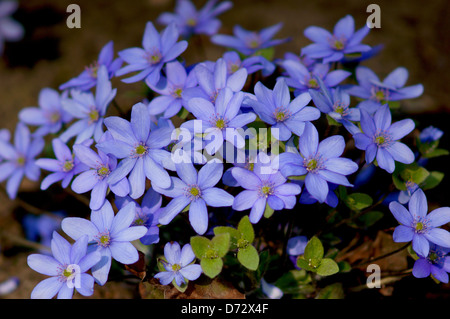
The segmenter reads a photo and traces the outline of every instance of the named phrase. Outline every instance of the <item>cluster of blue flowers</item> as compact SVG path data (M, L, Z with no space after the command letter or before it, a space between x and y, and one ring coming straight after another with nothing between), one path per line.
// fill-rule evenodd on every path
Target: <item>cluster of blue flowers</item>
M151 21L144 28L142 46L120 50L115 58L113 42L106 44L95 62L76 77L61 85L58 90L44 87L39 96L39 106L23 108L12 143L7 131L0 138L0 181L6 181L7 194L14 200L24 176L38 182L42 170L48 173L41 182L41 189L45 190L57 182L79 194L90 193L90 219L67 217L62 220L62 229L74 242L73 246L56 231L51 241L52 256L34 254L29 256L28 263L31 268L50 277L36 286L31 298L71 298L75 288L81 295L92 296L94 284L105 285L113 260L123 264L132 264L138 261L138 252L132 242L138 240L145 245L159 243L161 225L168 225L179 215L187 212L189 225L198 236L211 233L213 207L228 207L231 211L248 213L250 222L257 225L267 210L277 211L297 209L303 205L316 202L335 207L338 201L336 187L353 187L354 174L363 167L375 164L379 170L392 174L398 165L416 162L416 154L401 140L416 128L411 118L392 122L390 102L418 97L424 92L422 85L405 86L408 76L407 69L397 68L381 82L376 74L365 66L358 66L355 70L357 85L350 82L352 72L337 68L349 61L361 63L378 51L362 42L370 30L366 25L355 32L354 18L347 16L338 21L332 32L316 26L308 27L303 34L314 43L302 48L300 55L289 53L282 59L274 59L271 49L290 40L273 38L283 25L278 24L256 32L235 25L232 35L217 34L221 24L217 16L232 7L231 2L210 0L198 11L189 0L179 0L174 13L163 13L157 21L166 26L160 33ZM401 225L394 230L394 241L411 243L419 257L413 271L415 277L424 277L432 273L439 281L448 282L450 233L438 227L450 222L450 208L440 208L427 215L427 199L417 184L409 200L409 210L396 201L388 206ZM174 282L178 286L200 277L202 270L189 243L182 247L176 241L165 244L164 270L154 276L164 285ZM111 79L120 77L124 83L143 82L152 94L133 105L127 116L109 116L108 112L118 92L112 86ZM186 65L181 55L189 49L188 40L201 34L211 37L211 43L231 49L214 61L200 61L193 65ZM297 256L303 254L307 239L303 236L292 238L288 246L289 255ZM332 126L343 128L342 135L326 135L317 123L325 117ZM438 140L442 135L430 128L421 132L424 143ZM42 158L45 137L50 137L54 158ZM352 144L361 152L356 157L346 152ZM171 122L174 117L182 120L178 128ZM255 83L250 75L258 72L260 80ZM260 146L265 137L270 142Z

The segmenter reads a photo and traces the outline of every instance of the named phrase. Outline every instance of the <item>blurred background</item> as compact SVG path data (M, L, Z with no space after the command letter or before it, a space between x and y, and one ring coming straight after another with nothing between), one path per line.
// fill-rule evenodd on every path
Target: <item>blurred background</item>
M450 107L450 0L421 1L401 0L394 1L330 0L234 0L234 8L219 16L222 26L219 33L232 34L233 25L238 24L249 30L257 30L281 22L285 24L275 38L291 37L291 41L276 48L276 57L283 57L285 52L299 53L301 48L311 42L303 34L303 30L310 25L316 25L331 30L336 22L347 14L351 14L355 19L357 30L364 25L368 16L366 9L370 3L377 3L381 9L381 28L372 30L363 42L373 46L382 43L384 47L380 54L363 63L375 71L382 79L399 65L409 69L408 85L423 83L425 90L420 98L402 101L403 111L420 122L422 128L433 125L445 131L440 147L449 149L447 131ZM0 59L0 127L14 131L17 121L17 114L23 107L36 106L40 90L45 87L56 88L78 74L96 59L101 48L109 41L113 40L116 52L132 46L140 46L146 21L154 21L162 12L174 10L175 0L112 1L108 0L19 0L19 8L13 15L14 19L23 25L25 34L22 40L15 42L6 42L3 55ZM26 260L31 248L19 244L24 235L23 223L24 209L17 201L12 201L0 193L0 231L7 230L8 236L0 236L0 284L14 276L20 279L19 287L1 298L28 298L32 289L43 277L27 267ZM204 59L217 60L225 50L212 44L208 38L203 37L204 52L192 45L183 55L190 64ZM112 281L105 287L96 288L94 298L131 298L136 296L135 286ZM140 100L139 96L123 93L139 89L132 84L126 85L113 78L113 87L118 87L117 102L127 108ZM68 29L66 19L71 14L66 12L67 5L77 3L81 8L81 29ZM446 177L437 191L433 193L431 199L443 206L450 205L448 181ZM21 191L37 190L40 185L24 180ZM43 196L37 200L51 203L55 198ZM449 161L445 156L435 163L441 166ZM193 0L198 9L204 4L203 0ZM164 26L156 25L161 30Z

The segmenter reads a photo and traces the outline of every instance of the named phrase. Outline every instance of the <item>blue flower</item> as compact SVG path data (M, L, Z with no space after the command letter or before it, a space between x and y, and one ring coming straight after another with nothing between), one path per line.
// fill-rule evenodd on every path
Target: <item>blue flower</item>
M336 87L341 82L350 76L350 72L342 70L336 70L330 71L330 66L327 64L316 63L309 69L299 61L289 59L280 63L286 71L287 75L285 76L286 82L290 87L294 88L294 95L298 95L302 93L307 92L310 90L319 90L320 87L318 79L321 79L326 87L329 88Z
M195 255L190 245L191 244L185 244L182 249L176 241L172 243L167 243L164 247L164 256L166 260L162 260L163 265L166 270L156 274L155 278L159 279L162 285L168 285L174 281L179 286L186 284L186 280L196 280L202 274L202 269L200 265L191 263L195 260Z
M7 1L1 1L0 4L0 54L2 54L4 49L4 41L17 41L22 39L24 35L25 31L22 25L12 18L11 15L17 10L18 6L18 2L13 0Z
M72 116L62 108L61 99L66 97L66 94L60 95L57 91L50 88L45 88L40 91L38 102L40 107L27 107L21 110L18 116L20 121L28 125L40 127L32 134L36 136L44 136L50 133L55 133L59 132L63 124L70 122L72 120Z
M155 191L169 197L173 198L162 211L159 220L161 224L166 225L170 223L176 215L189 205L189 220L191 225L196 232L201 235L205 233L208 227L208 218L207 205L214 207L227 207L233 204L234 197L221 188L214 187L221 179L223 172L223 164L209 162L203 166L198 172L191 162L176 164L176 172L179 177L171 177L171 186L164 189L154 185Z
M339 199L336 194L335 191L338 186L338 185L332 183L328 183L329 190L326 198L323 202L333 208L337 207L338 203L339 203ZM310 194L306 188L304 188L301 195L300 194L299 203L302 204L309 205L317 203L317 199ZM295 182L302 186L304 185L304 181L298 180L300 181L292 181Z
M89 247L90 251L98 251L101 255L101 260L92 267L91 272L96 282L101 285L105 284L107 280L113 259L123 264L131 264L137 262L139 257L138 252L131 242L144 236L147 232L147 228L143 226L131 226L135 216L135 211L136 207L134 203L130 203L120 209L115 216L110 201L106 201L100 210L96 210L91 212L90 220L77 217L68 217L63 220L61 225L64 232L74 240L78 240L84 236L88 236Z
M424 278L430 276L430 274L435 278L441 282L445 283L449 283L449 278L448 274L450 271L450 256L448 256L450 249L431 244L429 253L426 257L418 255L419 259L415 261L412 271L413 276L417 278Z
M419 138L422 143L428 143L433 142L438 140L443 136L444 132L441 130L432 126L430 126L421 131L420 135L419 133Z
M295 196L301 193L301 189L298 184L288 183L286 178L278 170L274 170L270 161L262 163L263 156L258 156L259 160L255 162L254 166L252 171L244 168L238 167L233 168L231 173L240 186L245 189L235 197L232 208L240 212L251 208L249 216L250 222L257 223L263 215L267 205L274 210L291 209L295 206L297 200Z
M120 58L114 59L114 44L111 40L102 48L100 52L97 60L93 62L90 66L86 67L84 71L76 77L63 84L59 88L60 90L73 89L77 89L81 91L88 91L97 84L98 73L100 66L104 65L108 72L108 76L110 80L114 76L116 72L121 66L123 62Z
M129 174L128 179L130 183L130 196L134 199L141 197L144 193L146 185L146 177L152 182L153 186L157 185L163 188L168 188L171 184L170 177L168 173L162 165L163 161L170 160L171 153L162 149L170 143L171 139L172 128L168 127L160 128L152 131L150 130L151 124L150 116L146 105L142 103L138 103L132 107L131 116L131 122L116 116L105 118L105 124L114 139L97 143L97 148L107 154L110 154L121 160L115 170L107 177L106 181L110 184L115 184L124 178Z
M130 190L130 185L128 181L125 177L114 183L112 183L108 180L108 176L117 168L117 159L110 155L106 154L99 149L98 154L93 150L87 146L82 144L75 144L73 148L76 156L88 169L83 172L75 178L72 184L72 190L79 194L91 191L90 198L90 208L93 210L97 210L102 207L106 199L108 188L115 194L118 196L125 196L129 194ZM111 138L106 138L109 135L107 131L100 141L101 142L111 140Z
M282 298L284 294L282 290L273 284L268 283L264 278L261 278L261 289L264 294L270 299L280 299Z
M338 87L331 92L324 84L322 80L318 79L320 87L320 91L313 90L309 89L309 93L316 106L321 112L326 114L339 123L341 123L352 135L360 132L359 128L351 122L360 122L360 110L357 108L350 108L350 96Z
M396 101L406 99L415 98L419 96L423 93L423 85L419 84L405 87L405 84L408 78L408 70L402 67L399 67L393 70L382 82L373 71L368 68L360 65L356 70L356 76L359 85L351 86L347 91L350 95L365 99L358 106L359 108L364 109L372 115L381 105L390 101Z
M193 98L197 98L201 97L214 103L220 90L226 87L230 89L234 92L238 92L242 90L245 84L248 75L246 69L242 68L233 73L229 74L227 71L227 63L223 58L219 58L216 62L209 62L209 61L196 65L193 71L198 82L198 86L186 89L183 93L183 98L188 101L188 106L187 108L190 112L189 105L189 100Z
M234 36L217 34L211 37L211 41L216 44L219 45L234 49L245 55L249 56L255 53L259 50L269 48L289 41L289 38L283 39L271 39L281 28L283 24L279 23L277 24L263 29L258 32L254 31L249 31L238 25L234 26L233 30Z
M306 175L305 180L305 186L309 193L321 203L325 201L329 192L328 182L340 185L348 186L352 186L345 176L357 171L358 165L349 159L340 157L345 148L345 141L343 137L338 135L329 137L319 143L319 138L317 129L309 122L307 121L304 132L299 142L299 146L300 154L291 152L285 152L279 155L279 163L282 173L285 177Z
M376 158L379 167L391 173L395 170L395 161L407 164L412 163L415 159L414 153L404 144L398 141L412 131L415 126L414 122L410 119L401 120L395 123L391 123L391 113L388 105L386 104L378 109L372 117L363 109L361 109L361 128L364 133L357 133L353 135L355 142L355 146L359 149L365 151L365 159L367 163L371 163Z
M242 60L237 52L233 51L228 51L223 54L223 58L227 65L227 70L228 76L238 71L239 69L244 68L246 69L248 74L251 74L261 70L263 76L268 76L272 74L275 70L275 65L264 57L259 55L248 57Z
M149 83L151 89L160 94L160 96L153 98L148 105L148 108L150 115L156 115L161 114L165 118L170 118L177 114L181 109L183 107L187 108L187 100L183 96L183 92L188 88L194 87L198 84L194 73L192 70L188 75L183 65L177 61L167 63L165 68L167 79L167 85L162 89Z
M32 138L28 127L24 124L19 122L16 127L13 146L7 141L0 139L0 157L5 160L0 165L0 183L7 179L6 188L7 193L10 199L14 199L16 196L23 177L25 176L32 181L38 181L40 174L40 170L36 163L35 157L41 153L44 147L44 141L41 137Z
M57 294L57 299L71 299L75 289L83 296L90 296L93 294L94 280L92 276L86 273L90 269L95 265L100 262L101 256L99 252L88 252L88 236L80 236L72 245L65 239L55 231L51 243L52 256L37 254L28 255L27 262L30 268L40 273L51 277L40 282L33 290L31 294L31 299L51 299Z
M402 190L400 191L398 196L398 200L401 204L405 204L408 203L412 195L415 192L419 189L419 185L418 185L412 181L407 181L406 183L405 181L406 190Z
M130 196L122 197L116 197L115 202L116 206L120 209L126 206L129 202L134 202L136 206L136 211L135 218L132 224L134 226L145 226L148 230L144 236L140 238L141 243L145 245L150 245L159 242L159 218L161 210L162 196L158 193L153 190L153 188L149 188L149 189L144 196L140 205L134 200Z
M57 138L52 140L52 145L56 158L57 159L47 158L41 158L36 161L36 165L45 170L52 172L41 181L41 190L46 190L51 185L59 181L62 181L62 187L66 188L72 180L72 178L80 173L89 169L87 165L81 163L78 157L74 156L68 146L59 139Z
M84 92L77 90L70 90L71 98L62 99L61 103L64 110L69 113L78 120L60 135L60 138L64 143L76 135L75 143L80 143L92 137L93 136L95 141L99 140L103 134L103 119L106 113L109 103L114 99L117 89L112 89L106 67L107 66L101 65L98 71L98 78L96 86L96 92L95 96L90 92Z
M295 268L300 269L297 265L297 260L298 256L303 255L307 244L309 239L305 236L295 236L290 238L289 239L287 243L287 253Z
M128 78L122 79L123 82L128 83L138 82L145 79L147 84L155 85L159 82L161 75L161 69L165 63L173 61L182 53L186 50L188 44L185 40L178 42L179 33L175 23L172 23L159 34L155 28L152 22L147 22L143 37L142 44L143 48L133 47L121 51L117 54L128 64L117 71L115 76L121 76L133 72L140 71L137 74Z
M304 34L306 37L315 43L308 45L301 50L302 55L305 55L313 59L321 59L323 63L342 61L346 55L361 54L371 49L371 47L367 45L361 44L362 39L367 35L370 30L367 26L365 26L355 32L354 20L352 16L348 15L337 22L332 33L320 27L315 26L311 26L305 29Z
M438 227L450 223L450 208L446 207L438 208L427 214L428 209L427 199L422 189L418 189L411 197L407 209L398 202L390 202L389 208L395 218L401 224L395 228L393 235L394 242L407 242L412 241L413 250L418 254L422 256L428 256L430 249L430 242L446 248L450 248L450 233Z
M251 106L261 119L262 121L271 125L271 132L273 136L282 141L286 141L291 137L293 133L298 136L302 135L306 122L316 120L320 117L320 110L311 106L305 106L311 101L311 96L307 93L301 94L291 101L289 89L284 79L278 79L273 90L268 89L259 81L254 87L256 99L247 98L244 103Z
M204 141L207 141L205 148L208 154L213 155L222 147L224 140L239 148L245 147L245 142L240 130L244 126L252 122L256 119L256 115L252 112L246 113L240 113L241 106L244 98L244 92L233 93L230 88L223 88L218 94L214 104L203 98L193 98L189 100L189 111L198 119L185 122L180 127L185 128L192 132L197 133L201 132L205 133Z
M175 13L171 13L165 12L158 17L157 22L166 25L173 23L175 23L180 33L185 39L195 34L205 34L209 36L216 34L222 23L216 17L231 8L233 4L231 1L224 1L217 4L218 0L210 0L199 10L196 9L193 3L189 0L177 0L175 8Z

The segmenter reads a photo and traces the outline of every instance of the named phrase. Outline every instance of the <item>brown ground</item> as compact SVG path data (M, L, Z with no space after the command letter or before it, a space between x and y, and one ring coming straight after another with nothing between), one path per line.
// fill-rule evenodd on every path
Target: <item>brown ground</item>
M21 10L15 15L27 28L27 36L21 43L7 44L4 59L0 61L0 127L14 130L19 110L24 107L36 105L39 92L43 87L55 88L80 72L84 66L95 60L101 47L110 40L114 41L116 51L140 45L145 23L156 18L162 12L172 10L174 1L164 0L131 1L89 0L57 1L53 0L21 0ZM418 114L441 112L446 114L449 110L450 91L448 85L450 81L450 2L446 0L420 1L399 0L395 2L385 0L375 2L381 6L381 29L374 30L367 36L365 43L372 45L384 43L385 48L380 55L365 63L376 71L382 78L398 66L405 66L410 72L408 84L424 83L425 92L422 97L404 103L405 111ZM301 47L309 43L302 33L306 27L313 24L331 29L338 19L349 13L355 17L357 29L364 24L368 15L366 8L371 1L354 0L350 1L321 0L309 1L286 0L235 0L234 9L220 16L223 23L221 33L231 33L233 24L241 24L245 29L256 30L283 21L285 25L277 37L292 37L292 41L277 48L277 56L281 57L287 51L298 53ZM44 278L27 267L26 260L29 251L13 249L14 254L0 255L0 282L14 275L21 279L20 287L5 298L28 298L35 284ZM15 204L0 194L0 227L19 237L23 237L22 228L12 214ZM134 286L112 282L97 290L95 297L108 298L132 298L136 292ZM67 15L66 8L69 3L78 3L81 7L82 29L67 29L65 22ZM118 103L130 106L140 99L126 95L123 91L139 87L114 81L114 85L118 88ZM218 58L223 51L205 40L207 58L213 60ZM189 62L199 61L194 48L184 54ZM1 248L12 249L16 244L10 241L0 241ZM38 185L24 182L23 189L34 189Z

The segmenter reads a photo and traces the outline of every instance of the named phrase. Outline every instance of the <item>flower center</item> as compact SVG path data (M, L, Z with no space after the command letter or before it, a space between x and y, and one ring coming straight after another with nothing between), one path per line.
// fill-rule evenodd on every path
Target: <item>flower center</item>
M314 173L318 170L322 168L322 161L319 156L319 158L310 158L304 159L303 165L306 169L309 172Z
M221 130L225 129L227 127L228 121L224 117L217 114L212 118L210 120L210 124L211 122L212 126Z
M55 123L57 123L60 119L61 116L60 115L58 112L53 112L48 115L48 117L49 121L54 124Z
M291 116L291 112L290 112L283 107L277 107L274 113L274 118L275 118L277 122L282 122L286 120Z
M175 98L181 98L182 96L183 89L181 88L177 88L172 91L172 96Z
M97 169L97 174L99 178L103 179L108 176L110 172L109 168L105 166L101 166L101 167Z
M329 41L331 47L335 49L336 50L340 51L344 49L345 48L346 40L344 37L338 38L335 36L333 36Z
M248 38L246 42L247 42L247 46L252 49L254 49L258 48L261 44L261 40L258 34L256 33L252 33Z
M73 280L74 280L76 276L80 274L80 269L78 265L76 264L70 264L70 265L59 267L59 273L60 273L59 277L59 281L64 282L66 282L73 285Z
M232 73L234 73L240 69L240 65L236 63L232 63L230 67L231 74Z
M172 267L172 271L176 272L180 270L181 268L182 267L178 264L173 264Z
M317 80L313 78L311 78L307 80L306 85L310 88L319 88L319 85Z
M148 53L147 56L147 60L151 65L158 64L161 60L162 56L160 52L157 49L153 51Z
M93 109L88 113L89 123L92 123L98 121L99 118L99 114L97 110L95 109Z
M259 193L260 197L266 197L266 198L274 193L274 189L272 184L266 184L260 188Z
M22 155L20 155L17 159L16 161L19 166L24 166L26 161L25 157Z
M389 93L388 89L378 88L380 87L374 86L371 89L371 99L379 102L384 101L388 101L389 99Z
M343 117L347 115L348 113L348 106L338 101L333 105L334 112L338 113L339 114Z
M186 196L192 201L200 197L201 195L201 189L196 185L189 185L187 189L186 190Z
M92 78L97 78L99 66L98 61L94 61L92 64L86 67L87 71L88 71Z
M144 144L139 144L135 149L135 153L136 157L141 157L147 154L148 152L148 146L147 146Z
M64 162L62 166L62 170L65 172L68 172L72 170L74 166L73 160L68 160Z
M111 240L110 236L109 231L105 231L105 232L100 233L95 237L95 241L96 239L98 245L104 247L108 247L110 244Z
M380 132L376 134L375 134L373 142L379 147L385 148L386 147L390 146L392 141L391 137L385 132Z
M423 217L416 217L416 218L413 223L413 226L416 233L421 234L426 233L428 230L428 219L427 219Z

